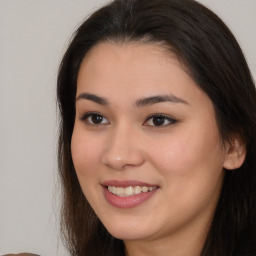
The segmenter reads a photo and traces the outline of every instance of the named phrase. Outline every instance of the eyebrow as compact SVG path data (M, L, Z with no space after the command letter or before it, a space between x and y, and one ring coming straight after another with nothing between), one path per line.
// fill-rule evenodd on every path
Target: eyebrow
M140 99L135 102L136 106L141 107L151 105L158 103L164 102L181 103L190 105L186 101L172 94L167 94L169 95L161 95L153 96L145 98Z
M81 100L79 99L84 99L92 101L97 103L101 105L107 105L109 104L108 100L102 97L100 97L94 94L85 93L81 93L77 98L76 101Z
M188 102L172 94L167 94L169 95L160 95L152 96L140 99L135 102L135 105L138 107L142 107L159 103L166 102L179 103L188 104L189 106ZM106 98L98 96L94 94L86 93L81 93L76 99L76 101L83 99L89 100L97 103L101 105L109 105L109 101Z

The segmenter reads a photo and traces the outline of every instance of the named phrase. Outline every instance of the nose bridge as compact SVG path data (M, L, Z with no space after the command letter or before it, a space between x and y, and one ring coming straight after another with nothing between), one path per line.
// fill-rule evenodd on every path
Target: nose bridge
M138 143L138 138L139 134L136 128L133 127L124 123L120 123L114 127L110 130L108 136L105 150L103 156L103 163L111 168L119 170L123 169L128 166L139 166L144 162L144 158L141 150Z

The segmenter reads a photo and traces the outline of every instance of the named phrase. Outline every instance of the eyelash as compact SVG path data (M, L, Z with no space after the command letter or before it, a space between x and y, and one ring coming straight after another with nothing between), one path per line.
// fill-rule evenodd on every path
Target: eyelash
M89 112L85 114L79 119L82 121L86 122L86 124L94 126L96 126L108 124L110 123L109 121L105 123L101 123L97 124L98 123L89 122L88 119L94 117L92 116L97 116L107 120L104 116L97 112Z
M159 128L168 126L169 125L173 124L177 122L177 120L176 120L171 117L161 113L157 113L153 114L150 114L152 115L148 116L146 120L143 124L144 126L151 118L153 123L153 118L159 118L163 119L160 121L164 120L164 124L160 125L146 125L148 126L159 127ZM168 124L165 124L167 120Z
M146 118L145 122L143 122L143 125L147 126L158 127L158 128L165 127L172 124L176 123L177 121L169 116L159 113L154 113L156 114L152 114ZM94 126L97 126L110 124L110 122L102 115L100 113L96 112L88 112L81 117L80 120L86 122L86 124ZM102 118L102 120L106 120L108 122L104 121L104 123L93 123L91 119L90 122L88 119L93 117L93 116ZM161 119L157 121L163 121L165 123L161 124L161 123L158 125L154 124L153 118L159 118ZM154 125L149 124L145 124L149 122L149 120L152 120L153 124ZM166 121L168 122L166 125Z

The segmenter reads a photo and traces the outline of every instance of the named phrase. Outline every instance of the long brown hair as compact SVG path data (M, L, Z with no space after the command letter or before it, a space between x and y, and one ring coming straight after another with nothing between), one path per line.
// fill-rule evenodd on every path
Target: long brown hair
M244 163L241 168L231 171L226 171L222 192L215 213L201 256L213 256L254 255L254 233L255 222L256 172L256 96L255 87L248 67L240 47L231 32L226 26L214 13L195 1L191 0L115 0L92 14L77 30L62 60L59 70L57 85L57 93L60 115L60 126L58 156L59 172L62 185L63 202L61 227L63 236L71 255L76 256L125 255L125 249L122 241L112 237L104 227L93 211L82 192L76 174L72 160L70 146L74 123L75 113L75 102L77 75L81 62L91 48L98 43L107 40L118 41L137 41L160 42L170 51L174 53L184 64L197 85L208 95L214 105L217 122L220 134L224 141L229 140L231 134L239 135L247 146L247 155Z

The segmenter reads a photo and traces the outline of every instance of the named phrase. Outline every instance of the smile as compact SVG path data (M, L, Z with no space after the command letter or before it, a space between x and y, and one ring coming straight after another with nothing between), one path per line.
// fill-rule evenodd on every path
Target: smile
M158 187L154 186L132 186L124 187L108 186L108 191L115 195L122 197L126 197L134 195L137 195L143 193L150 192L156 189Z
M159 190L159 186L138 181L131 180L127 181L122 181L110 180L102 183L101 184L103 191L104 196L107 202L113 206L119 208L130 208L138 206L143 203L149 200Z

